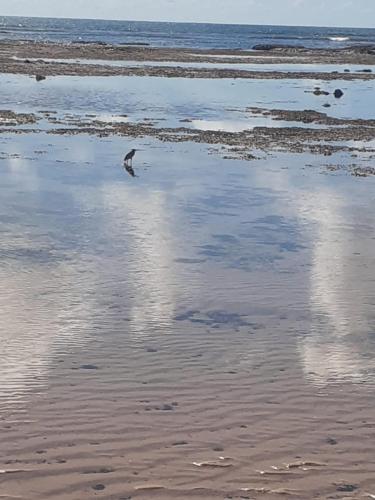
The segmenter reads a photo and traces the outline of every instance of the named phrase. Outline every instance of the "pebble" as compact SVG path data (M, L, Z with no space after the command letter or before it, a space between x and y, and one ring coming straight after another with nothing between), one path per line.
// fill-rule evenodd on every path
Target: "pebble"
M92 489L94 489L96 491L103 491L105 488L106 487L102 484L97 484L93 486L92 485Z
M353 492L357 490L358 488L358 486L357 485L349 484L344 484L337 486L336 490L340 492Z
M337 445L338 443L336 439L330 437L329 436L326 440L327 443L331 445Z
M174 409L174 407L173 406L168 404L164 404L163 406L162 404L161 410L166 411L173 411Z
M149 353L154 353L158 352L157 349L150 347L149 347L145 350Z

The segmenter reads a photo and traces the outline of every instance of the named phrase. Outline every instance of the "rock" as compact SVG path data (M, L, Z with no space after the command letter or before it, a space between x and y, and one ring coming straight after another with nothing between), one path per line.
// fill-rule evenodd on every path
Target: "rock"
M331 106L331 104L327 103L326 103L322 106L326 108L332 107Z
M173 411L174 409L175 408L171 405L167 404L163 404L161 408L162 411Z
M86 364L85 365L81 365L80 368L80 369L91 370L98 370L98 367L96 365Z
M372 69L363 69L362 72L365 73L372 73Z
M343 484L338 486L337 486L336 490L340 492L349 492L347 493L353 492L358 489L358 487L357 485L349 484Z
M92 485L92 489L94 489L96 491L103 491L105 488L106 487L102 484L97 484L93 486Z
M344 69L345 74L346 73L350 73L352 71L349 69Z
M318 96L325 95L325 96L329 95L329 92L321 90L321 89L316 88L313 92L314 95Z
M259 44L252 46L253 50L262 51L267 51L284 49L285 50L290 49L295 50L300 49L304 49L305 47L301 45L296 46L292 45L290 45L284 44L286 45L278 44Z
M258 44L253 46L253 50L264 51L269 51L274 49L278 47L276 45L268 44Z
M35 78L37 82L45 80L46 78L45 76L38 74L37 74Z
M357 167L353 169L352 175L359 177L367 177L371 175L375 175L375 168L371 167Z
M336 89L334 92L334 97L337 98L341 98L344 94L344 92L340 89Z

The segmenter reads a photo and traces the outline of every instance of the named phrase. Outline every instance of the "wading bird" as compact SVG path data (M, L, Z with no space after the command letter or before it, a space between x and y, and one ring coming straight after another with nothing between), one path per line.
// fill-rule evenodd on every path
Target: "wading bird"
M133 156L134 157L137 150L136 149L132 149L129 153L127 153L124 159L124 163L127 165L129 164L129 160L131 165L132 165Z

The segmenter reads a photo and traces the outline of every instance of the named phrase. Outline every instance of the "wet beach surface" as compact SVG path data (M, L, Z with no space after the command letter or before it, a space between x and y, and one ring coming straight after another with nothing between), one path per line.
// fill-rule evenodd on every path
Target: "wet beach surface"
M326 81L330 81L339 79L344 81L375 80L375 49L371 46L351 47L331 50L325 49L277 48L266 50L235 51L231 50L197 50L193 52L189 49L141 47L133 46L115 46L108 44L53 43L37 42L32 43L2 40L0 44L0 61L3 73L30 74L80 76L143 76L177 78L207 78L214 79L229 78L270 79L275 80L289 78L301 79L318 77Z
M371 130L373 81L346 82L342 101L309 93L320 81L246 82L242 80L205 81L115 77L55 77L39 83L27 76L1 75L2 110L36 114L37 122L9 115L0 126L0 378L0 494L2 498L77 500L88 499L183 499L372 498L375 494L374 439L375 265L374 176L351 175L361 166L374 167L374 141L359 139L363 125L357 123L358 138L341 142L343 147L330 155L266 148L245 150L254 156L246 161L221 150L221 145L194 141L168 141L168 135L127 134L118 122L122 118L132 123L153 122L152 129L168 126L178 132L179 123L191 130L213 127L224 132L230 127L250 127L259 119L264 127L284 127L291 115L263 115L261 110L315 110L343 120L367 120L366 129ZM132 148L139 148L133 163L137 177L131 178L123 167L123 155ZM105 125L89 131L76 124L92 113L91 122L101 118ZM328 135L331 124L291 122L299 130L315 126ZM57 132L60 127L80 129L75 134ZM324 111L325 98L333 105ZM331 94L336 85L327 84Z

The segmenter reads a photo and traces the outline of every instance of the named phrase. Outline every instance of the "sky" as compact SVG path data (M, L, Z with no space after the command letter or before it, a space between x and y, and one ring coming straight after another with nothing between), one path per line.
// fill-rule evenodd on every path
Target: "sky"
M66 17L135 20L226 23L298 25L365 27L375 27L375 0L59 0L0 0L0 15L38 16L47 17Z

